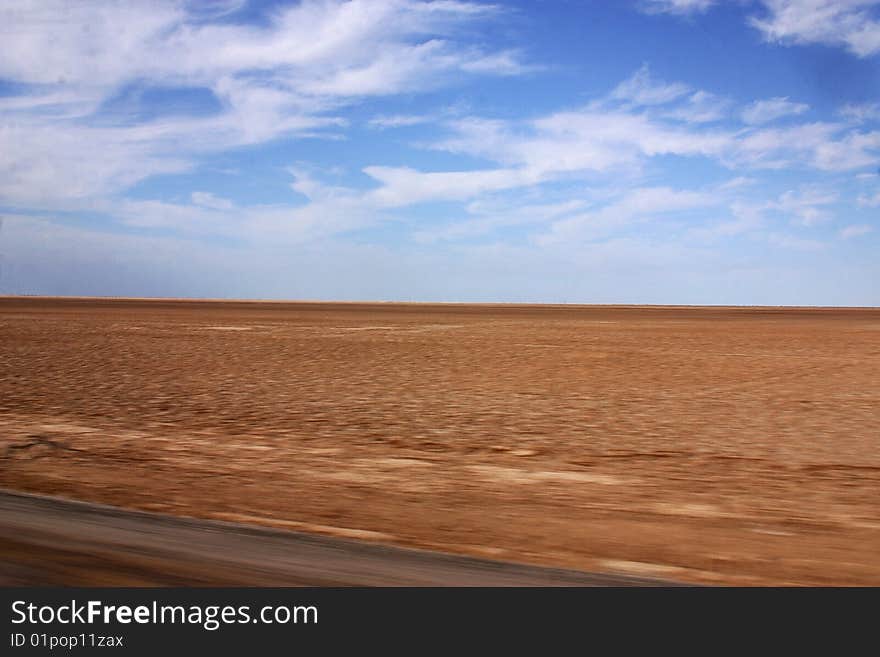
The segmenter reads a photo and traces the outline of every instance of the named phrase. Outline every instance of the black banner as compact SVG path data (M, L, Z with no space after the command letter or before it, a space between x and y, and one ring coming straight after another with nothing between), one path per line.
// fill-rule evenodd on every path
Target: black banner
M697 640L707 631L715 631L713 642L741 642L744 637L767 633L801 640L844 619L851 629L868 629L877 590L731 589L532 589L248 588L207 589L39 588L3 588L4 654L133 654L229 652L287 653L305 648L340 651L353 647L408 647L416 654L439 646L464 649L475 637L497 646L548 648L579 645L584 651L610 640L619 647Z

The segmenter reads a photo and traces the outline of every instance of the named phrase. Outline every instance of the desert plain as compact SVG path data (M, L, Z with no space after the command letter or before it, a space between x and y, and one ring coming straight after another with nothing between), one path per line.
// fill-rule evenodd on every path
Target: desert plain
M0 487L182 516L229 521L516 562L705 584L760 585L880 585L880 309L304 303L107 299L4 298L0 300Z

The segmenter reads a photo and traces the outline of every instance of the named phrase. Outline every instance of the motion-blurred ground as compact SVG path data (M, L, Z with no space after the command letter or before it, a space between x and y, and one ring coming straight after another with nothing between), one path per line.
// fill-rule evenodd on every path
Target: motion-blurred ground
M0 301L0 486L154 511L226 520L508 560L706 583L757 584L880 584L880 310L311 304L4 299Z

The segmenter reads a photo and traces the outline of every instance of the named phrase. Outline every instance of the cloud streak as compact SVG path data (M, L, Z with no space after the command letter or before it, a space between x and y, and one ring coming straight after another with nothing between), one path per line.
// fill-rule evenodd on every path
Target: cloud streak
M238 8L230 2L220 13L206 14L198 3L161 1L128 3L70 2L23 3L5 6L0 26L4 55L0 60L0 78L17 84L22 93L0 99L0 180L0 202L49 204L116 193L152 175L184 172L194 166L194 158L203 153L268 142L284 135L306 136L336 130L346 122L337 112L360 99L435 88L467 76L515 75L525 70L515 52L490 50L452 38L465 25L490 18L499 11L495 6L448 0L428 3L414 0L307 1L273 10L262 24L215 22ZM111 98L130 88L173 90L204 89L218 101L218 111L189 117L165 116L139 121L134 113L108 117L101 110ZM87 154L100 151L100 160Z
M880 53L880 24L875 9L880 3L876 0L764 0L765 11L763 15L753 16L750 21L751 25L758 29L766 40L786 44L819 44L842 47L859 57L868 57Z

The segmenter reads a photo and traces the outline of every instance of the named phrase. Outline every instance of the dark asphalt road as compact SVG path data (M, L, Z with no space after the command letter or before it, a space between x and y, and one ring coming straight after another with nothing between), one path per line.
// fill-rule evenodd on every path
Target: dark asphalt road
M675 583L641 578L532 566L437 553L230 523L183 518L0 490L0 585L123 586L667 586Z

